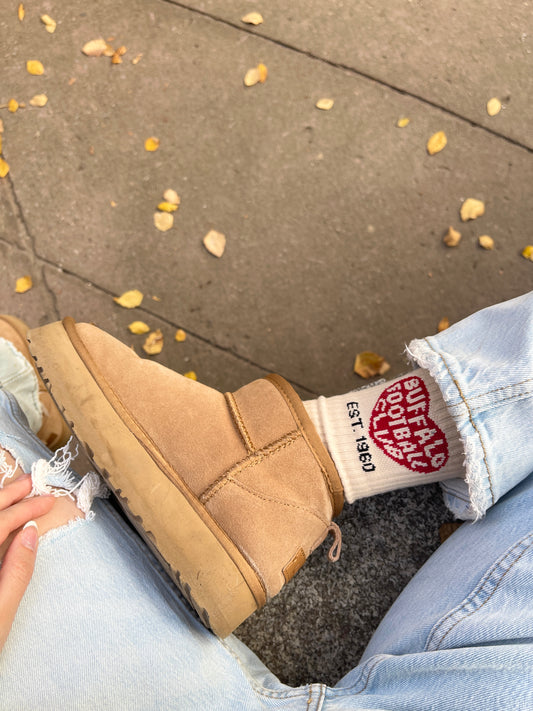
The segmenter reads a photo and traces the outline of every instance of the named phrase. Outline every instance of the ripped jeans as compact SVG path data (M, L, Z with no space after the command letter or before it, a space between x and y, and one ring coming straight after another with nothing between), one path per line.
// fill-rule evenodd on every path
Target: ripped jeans
M318 682L293 689L283 684L233 635L222 642L200 624L148 550L105 500L94 500L94 516L46 534L40 542L35 571L0 660L0 709L36 709L191 710L286 709L303 711L352 709L505 711L533 709L533 387L533 297L533 293L480 312L436 336L411 343L408 349L418 364L429 369L439 386L465 446L466 479L443 483L446 502L460 517L480 520L466 523L439 548L403 591L375 633L358 665L332 688ZM0 444L19 457L28 472L36 460L52 457L30 431L15 399L0 389Z

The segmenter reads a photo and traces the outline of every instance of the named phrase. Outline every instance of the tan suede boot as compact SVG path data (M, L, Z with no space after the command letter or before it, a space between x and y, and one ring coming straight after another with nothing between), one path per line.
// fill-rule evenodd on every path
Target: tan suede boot
M122 504L126 513L200 615L203 622L223 638L282 588L331 530L336 536L329 557L336 560L340 551L340 531L330 520L343 508L343 489L334 465L317 434L298 396L283 378L273 375L250 383L234 393L223 394L136 355L131 349L94 326L67 319L30 332L30 347L58 405Z
M42 425L37 435L45 445L54 450L66 444L70 436L70 431L52 399L38 372L29 350L26 337L29 330L28 326L21 320L15 317L6 315L0 315L0 337L7 340L23 355L33 368L37 377L39 392L39 399L42 410Z

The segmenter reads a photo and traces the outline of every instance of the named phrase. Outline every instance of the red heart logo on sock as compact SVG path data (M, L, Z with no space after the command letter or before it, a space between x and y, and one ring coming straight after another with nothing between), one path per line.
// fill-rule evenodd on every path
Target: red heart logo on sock
M375 444L388 456L399 464L415 472L428 473L436 471L443 467L448 460L448 447L445 434L429 415L430 395L422 379L416 376L411 376L400 380L383 390L372 411L370 420L369 433Z

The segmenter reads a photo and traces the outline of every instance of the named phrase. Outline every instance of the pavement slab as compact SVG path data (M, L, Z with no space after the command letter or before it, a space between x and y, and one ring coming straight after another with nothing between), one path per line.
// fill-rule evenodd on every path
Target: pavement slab
M371 349L387 357L392 377L407 370L404 343L434 333L443 315L453 323L482 307L525 293L533 286L533 266L520 253L531 242L533 169L529 115L531 88L525 79L529 60L528 3L439 3L361 3L271 2L258 29L242 25L239 18L254 7L248 2L124 0L94 4L73 0L63 8L44 0L38 9L27 4L25 22L18 22L15 8L0 15L2 41L0 106L15 98L26 106L13 113L1 108L3 155L11 170L0 182L0 296L3 312L13 312L35 326L70 315L97 324L141 352L142 337L129 334L127 324L136 319L162 330L166 343L157 361L180 372L194 369L202 383L230 391L273 370L286 376L304 398L343 392L365 384L352 372L356 352ZM438 525L449 519L435 485L388 494L348 506L341 517L345 546L340 562L330 566L323 547L269 606L242 625L237 632L285 683L335 682L354 665L385 610L438 543ZM121 65L81 54L82 45L98 36L128 48ZM152 216L167 187L182 197L172 230L156 231ZM220 260L206 252L201 239L211 228L225 233L228 247ZM467 196L486 202L484 217L462 224L458 211ZM112 297L135 287L145 294L142 306L130 312L116 305ZM242 77L261 61L269 68L266 83L246 88ZM425 148L429 136L443 129L449 141L444 151L430 157ZM506 110L490 120L483 107L492 94L505 99ZM451 224L464 235L458 248L446 248L441 240ZM14 294L16 277L31 274L35 287L25 294ZM45 68L44 76L29 76L26 60L39 58ZM52 36L38 20L43 11L59 22ZM495 250L483 251L476 241L483 233L494 237ZM36 93L46 93L49 102L42 109L27 105ZM319 111L314 103L325 96L336 99L331 111ZM145 152L144 141L151 135L161 140L157 152ZM178 326L188 333L184 344L173 341ZM406 128L396 126L400 117L411 118Z

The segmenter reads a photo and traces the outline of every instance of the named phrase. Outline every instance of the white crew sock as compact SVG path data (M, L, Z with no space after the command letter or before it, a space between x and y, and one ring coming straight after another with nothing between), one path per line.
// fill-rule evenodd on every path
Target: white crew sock
M400 488L464 476L462 444L454 422L449 414L438 386L425 369L419 369L392 381L342 395L303 402L307 411L336 466L343 484L346 502L351 503L357 499Z

